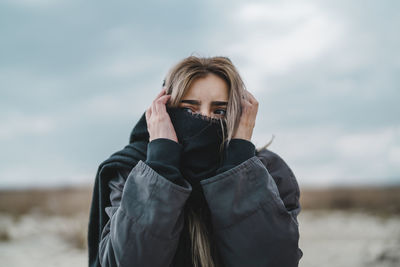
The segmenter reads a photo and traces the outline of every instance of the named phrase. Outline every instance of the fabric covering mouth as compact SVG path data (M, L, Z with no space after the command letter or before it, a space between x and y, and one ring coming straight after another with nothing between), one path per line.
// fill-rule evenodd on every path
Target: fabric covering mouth
M199 135L204 135L204 138L216 138L222 140L225 135L226 137L226 123L224 119L220 119L214 118L198 113L192 113L178 107L166 107L168 113L178 138L179 142L184 145L186 141Z

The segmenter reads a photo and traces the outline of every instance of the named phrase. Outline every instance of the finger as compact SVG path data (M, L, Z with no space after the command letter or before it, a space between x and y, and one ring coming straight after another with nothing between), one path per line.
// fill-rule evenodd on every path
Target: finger
M171 95L165 95L161 97L163 105L164 104L165 105L169 99L170 99Z
M249 111L251 107L251 104L247 101L243 101L242 104L242 113L243 113L247 114Z
M253 94L252 94L248 91L247 90L248 95L248 99L251 104L257 104L258 101L256 99Z
M165 105L168 100L170 97L170 95L163 95L165 96L161 96L156 102L156 108L157 112L166 112L166 107Z
M155 113L157 112L155 105L155 102L165 93L165 89L163 88L152 102L152 112Z
M146 110L145 114L146 122L148 124L151 114L151 107L150 107Z
M242 104L242 105L246 105L251 103L249 100L249 98L245 96L243 96L241 100Z
M252 106L252 103L248 100L244 99L246 100L243 100L243 105L246 107Z
M249 92L246 90L244 90L242 95L242 99L245 100L249 101L250 95L249 97Z
M158 114L158 103L157 105L158 100L158 99L154 101L153 104L153 112L155 113L153 113L156 117Z
M162 108L165 97L167 97L166 95L162 95L164 96L160 96L155 102L154 100L154 107L155 111L157 114L163 111Z
M253 112L253 111L258 109L257 105L254 104L247 100L244 100L243 103L243 109L246 113L249 112Z
M157 113L155 106L156 99L155 101L154 99L151 105L151 115L156 115Z

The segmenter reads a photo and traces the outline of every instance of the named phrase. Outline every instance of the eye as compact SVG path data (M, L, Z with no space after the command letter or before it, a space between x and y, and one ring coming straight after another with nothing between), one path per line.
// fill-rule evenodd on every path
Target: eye
M181 109L187 112L192 113L193 113L192 109L188 107L181 107Z
M218 115L225 116L226 114L226 110L222 109L218 109L213 112Z

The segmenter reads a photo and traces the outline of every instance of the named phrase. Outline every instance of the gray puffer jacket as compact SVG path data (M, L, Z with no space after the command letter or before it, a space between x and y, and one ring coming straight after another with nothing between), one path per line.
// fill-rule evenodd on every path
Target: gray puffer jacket
M300 193L298 184L292 171L280 156L265 148L252 157L231 169L200 182L210 211L215 243L224 265L230 267L268 266L291 267L297 266L303 254L298 245L299 237L299 228L297 217L301 209L299 201ZM102 266L124 266L159 267L172 266L184 224L183 207L191 192L192 188L188 182L181 186L172 182L160 175L141 159L130 172L121 170L109 181L111 206L106 208L106 212L110 219L102 231L99 252L99 259Z

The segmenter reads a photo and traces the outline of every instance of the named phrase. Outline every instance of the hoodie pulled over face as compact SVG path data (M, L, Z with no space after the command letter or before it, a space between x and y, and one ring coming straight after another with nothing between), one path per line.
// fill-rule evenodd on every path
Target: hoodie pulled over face
M167 111L170 117L178 138L179 143L183 146L180 169L184 178L188 180L193 186L198 185L201 180L214 176L222 160L220 151L224 134L226 137L226 125L225 121L198 114L192 113L180 108L175 108L167 107Z

